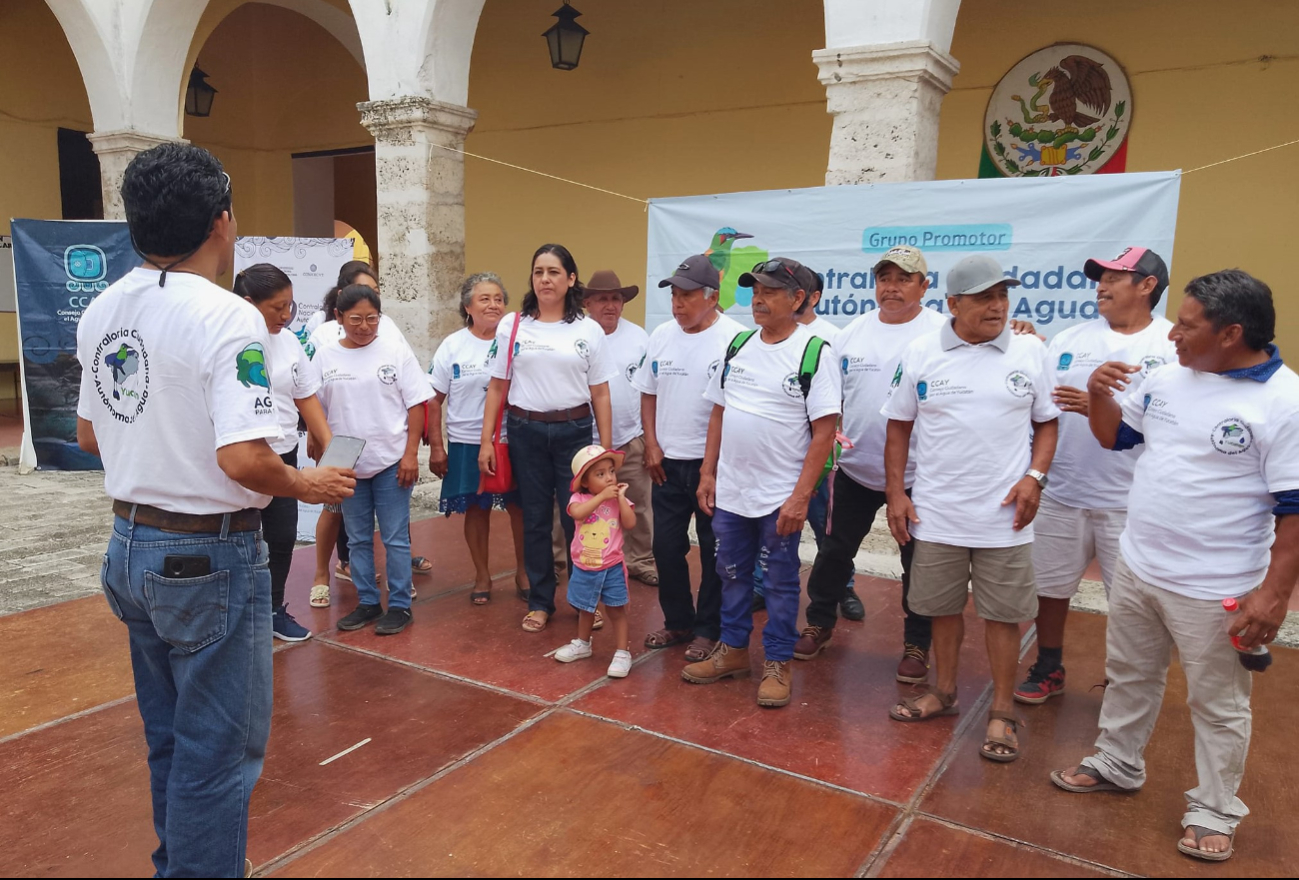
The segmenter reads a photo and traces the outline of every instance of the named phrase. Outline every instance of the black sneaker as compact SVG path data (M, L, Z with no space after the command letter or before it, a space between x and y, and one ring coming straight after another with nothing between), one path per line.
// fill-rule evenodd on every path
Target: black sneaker
M389 608L376 625L375 630L376 635L390 635L399 633L412 621L412 614L410 609L397 609Z
M852 621L860 621L864 619L865 615L864 605L856 594L854 589L848 588L843 599L840 601L840 612L844 619Z
M340 630L356 630L383 616L383 608L378 604L360 604L349 614L340 620L337 625Z

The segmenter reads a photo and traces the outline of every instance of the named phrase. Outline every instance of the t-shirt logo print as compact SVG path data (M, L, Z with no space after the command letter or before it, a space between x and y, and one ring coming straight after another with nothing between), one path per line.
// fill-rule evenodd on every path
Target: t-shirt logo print
M394 364L384 364L379 367L377 371L377 377L384 385L393 385L397 380L397 370Z
M710 363L707 370L707 377L711 379L721 364L721 359L717 359Z
M1007 376L1006 383L1008 389L1015 397L1023 397L1029 394L1032 389L1032 380L1024 373L1020 371L1014 371Z
M1069 369L1073 359L1073 355L1067 352L1061 354L1058 361L1057 368L1058 371L1065 371Z
M105 335L96 351L93 363L94 379L101 401L120 422L131 424L145 408L148 397L149 371L148 356L137 331L123 329Z
M928 383L925 381L918 381L916 388L917 394L919 401L927 401Z
M1141 359L1141 364L1142 368L1141 372L1143 376L1148 376L1149 373L1156 368L1163 365L1166 361L1163 357L1155 356L1146 356Z
M891 387L895 388L899 386L903 375L903 367L901 363L899 363L896 369L893 377L891 381ZM845 363L844 372L847 373L847 359L845 359ZM924 399L923 393L919 399Z
M798 373L791 373L784 378L782 383L782 387L784 391L788 396L796 398L801 398L802 394Z
M579 339L574 342L574 349L578 355L584 359L589 360L590 354L589 346L586 340Z
M236 357L237 380L246 388L254 386L270 389L270 383L264 348L260 343L249 343Z
M1248 450L1252 444L1252 430L1242 419L1230 418L1220 422L1215 426L1211 435L1211 440L1216 450L1224 454L1231 455L1239 454Z

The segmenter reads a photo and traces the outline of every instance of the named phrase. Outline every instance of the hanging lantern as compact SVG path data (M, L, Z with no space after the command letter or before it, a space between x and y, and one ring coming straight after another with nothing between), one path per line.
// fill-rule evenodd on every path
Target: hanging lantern
M560 70L574 70L578 65L585 37L590 33L574 20L582 14L565 1L564 5L552 15L559 20L543 34L547 41L553 68Z
M195 65L190 75L185 98L185 114L189 116L206 117L210 115L214 97L217 93L216 89L206 81L207 75Z

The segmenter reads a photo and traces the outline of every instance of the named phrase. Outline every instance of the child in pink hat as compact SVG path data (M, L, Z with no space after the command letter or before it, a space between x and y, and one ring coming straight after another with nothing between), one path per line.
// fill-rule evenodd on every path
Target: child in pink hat
M579 450L572 460L571 497L567 509L576 524L571 551L574 568L567 589L568 602L579 611L578 637L554 652L555 659L565 663L592 657L591 636L597 605L603 602L611 623L617 649L607 672L608 676L618 678L627 677L631 667L626 609L629 600L623 550L623 531L634 528L637 520L633 505L626 497L627 484L617 482L616 472L624 453L592 445Z

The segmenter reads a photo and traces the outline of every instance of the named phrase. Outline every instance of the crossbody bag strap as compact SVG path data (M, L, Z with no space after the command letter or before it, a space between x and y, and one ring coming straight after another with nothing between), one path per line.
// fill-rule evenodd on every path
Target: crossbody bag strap
M522 313L516 313L516 319L511 334L507 350L507 368L506 385L502 396L500 408L498 414L498 421L495 431L494 442L499 442L503 423L504 414L508 404L508 396L509 386L512 379L512 364L515 342L520 324L523 318Z

